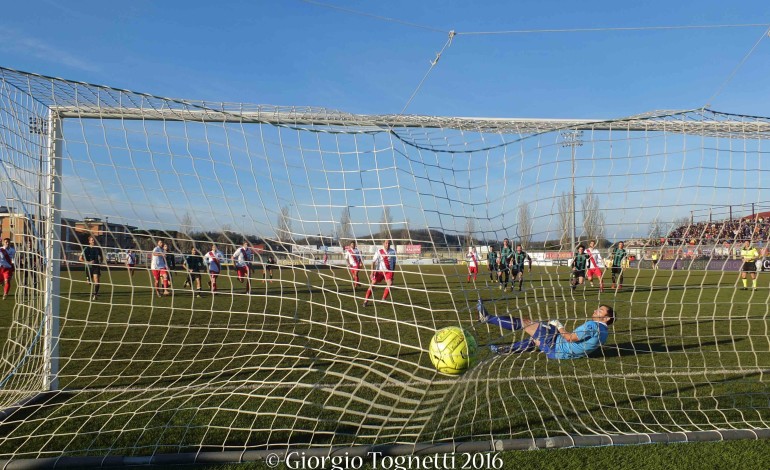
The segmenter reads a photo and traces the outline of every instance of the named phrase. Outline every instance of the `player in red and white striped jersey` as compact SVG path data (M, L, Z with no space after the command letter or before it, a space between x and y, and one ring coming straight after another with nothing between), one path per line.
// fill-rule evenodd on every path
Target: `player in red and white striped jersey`
M594 284L593 280L595 276L598 279L600 292L604 289L602 278L603 277L604 261L599 251L596 247L595 241L589 241L589 247L585 250L585 254L589 257L589 268L586 273L586 278L593 288Z
M15 248L10 246L10 238L4 238L2 241L2 245L0 248L0 280L3 284L3 300L6 299L10 291L11 282L15 271L14 258L16 252Z
M237 273L238 282L245 283L245 291L248 295L251 291L250 275L253 252L248 241L244 241L241 247L238 248L234 253L232 257Z
M372 265L373 273L371 279L371 285L365 294L364 307L368 306L368 301L373 292L373 286L385 280L386 286L382 300L386 300L389 295L393 280L396 263L396 252L391 246L390 240L385 240L382 247L376 251L372 261Z
M211 248L204 256L204 263L208 266L209 276L210 276L209 285L212 293L217 292L217 278L221 272L221 261L223 254L218 250L216 245L212 244Z
M479 263L478 256L474 247L469 247L466 255L468 268L468 274L466 282L470 282L472 274L475 283L477 276Z
M363 262L361 254L357 247L356 241L352 241L345 250L344 257L346 261L353 281L354 289L360 285L359 276L359 272L363 267Z
M164 243L162 240L158 240L157 245L152 251L151 266L151 270L154 280L154 286L157 294L160 298L161 295L166 296L170 295L169 288L169 274L167 262L167 254L163 247L164 247ZM160 289L160 288L161 282L164 289L162 295Z

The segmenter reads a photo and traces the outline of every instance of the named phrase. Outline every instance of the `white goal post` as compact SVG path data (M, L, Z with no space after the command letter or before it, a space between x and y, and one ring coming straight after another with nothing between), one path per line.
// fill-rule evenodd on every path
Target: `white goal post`
M0 304L4 337L0 337L0 451L0 464L79 466L105 461L128 464L263 460L275 453L284 459L297 448L309 455L369 456L376 448L399 454L761 438L770 437L769 335L766 321L770 286L762 268L770 239L770 199L766 199L770 118L729 114L706 109L655 112L616 119L523 119L353 114L317 108L214 103L172 99L0 68L0 226L16 250L10 298ZM573 331L600 305L612 306L618 315L606 345L590 357L572 360L549 359L544 353L493 354L487 346L515 344L523 334L478 321L478 300L494 315L560 321ZM481 347L477 364L461 377L440 376L425 352L435 330L456 324L474 333ZM576 246L594 241L605 260L616 256L620 240L626 243L620 266L600 265L600 276L589 279L571 266ZM532 268L502 275L485 265L489 251L500 251L506 238L530 254ZM372 281L374 259L386 240L393 241L396 264L393 287ZM757 248L758 272L746 271L745 241ZM350 243L355 241L364 263L350 269ZM467 268L469 247L482 259L477 273Z

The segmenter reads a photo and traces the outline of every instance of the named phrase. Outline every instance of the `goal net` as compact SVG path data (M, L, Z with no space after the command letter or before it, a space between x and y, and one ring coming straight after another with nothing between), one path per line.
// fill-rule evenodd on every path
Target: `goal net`
M16 269L7 299L0 304L0 459L91 458L218 452L256 452L386 446L485 442L488 448L648 442L660 435L756 436L766 434L770 417L770 335L767 322L770 286L762 265L770 233L767 148L768 118L729 115L705 109L656 113L604 121L458 118L392 115L363 116L319 108L288 108L179 100L0 69L0 184L2 236L11 238ZM538 351L493 355L489 345L506 347L525 336L478 320L476 305L480 299L490 314L560 321L572 332L603 303L617 312L606 345L586 359L555 360ZM480 346L477 364L462 376L441 376L432 365L426 349L436 329L460 325L475 335ZM607 260L623 242L627 255L588 280L574 275L570 261L577 245L590 243ZM505 278L487 267L488 253L500 251L506 238L530 254L522 278ZM387 239L393 242L394 284L372 283L373 262ZM758 252L743 284L741 249L747 239ZM357 242L362 268L350 270L350 242Z

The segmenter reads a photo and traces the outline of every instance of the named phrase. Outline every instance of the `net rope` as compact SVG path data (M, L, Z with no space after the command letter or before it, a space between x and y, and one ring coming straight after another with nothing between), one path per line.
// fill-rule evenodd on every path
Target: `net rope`
M0 364L1 460L77 455L144 455L204 450L241 450L525 438L768 428L768 406L768 281L760 271L758 290L740 290L738 249L746 237L764 251L770 234L766 195L768 118L721 113L711 110L661 111L613 120L542 120L354 115L332 110L186 101L0 69L0 143L3 237L11 236L18 251L12 296L0 305L3 330ZM476 303L481 298L490 313L560 321L572 331L602 303L614 307L618 317L605 347L587 359L553 360L538 352L495 355L486 346L510 344L523 336L477 320ZM610 271L605 269L604 292L586 283L570 289L570 203L573 178L577 243L595 236L605 259L621 239L635 259L624 270L623 289L610 289ZM438 375L425 352L435 330L454 324L472 331L481 345L478 364L459 378ZM523 245L536 262L522 282L501 286L483 264L490 244L498 251L504 238ZM207 269L201 273L201 292L187 286L182 261L193 246L206 254L214 244L223 254L218 294L210 293ZM389 299L382 300L384 284L374 286L371 305L362 306L374 255L385 239L393 240L398 260ZM47 293L59 300L58 387L42 401L24 403L46 393ZM176 262L167 298L154 285L149 260L160 239ZM90 235L104 258L97 298L80 259ZM249 295L230 262L244 239L253 247ZM355 289L340 246L355 240L363 253L362 285ZM61 206L54 208L47 198L56 155L61 159ZM477 278L468 280L467 246L475 246L481 263ZM62 133L59 139L30 128L40 118ZM139 262L132 272L125 267L126 249L136 250ZM62 255L52 260L44 242L52 235ZM568 143L566 131L582 131L578 142ZM59 265L58 292L50 270ZM48 233L44 223L62 221Z

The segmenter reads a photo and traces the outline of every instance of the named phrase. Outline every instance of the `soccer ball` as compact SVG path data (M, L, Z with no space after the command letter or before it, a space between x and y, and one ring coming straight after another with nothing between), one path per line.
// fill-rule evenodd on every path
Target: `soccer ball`
M476 359L477 345L475 338L461 328L456 326L450 326L437 331L430 342L428 350L430 358L433 364L440 373L451 375L457 375L461 374L471 367Z

